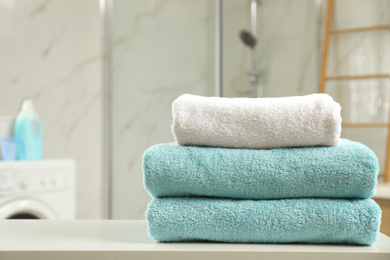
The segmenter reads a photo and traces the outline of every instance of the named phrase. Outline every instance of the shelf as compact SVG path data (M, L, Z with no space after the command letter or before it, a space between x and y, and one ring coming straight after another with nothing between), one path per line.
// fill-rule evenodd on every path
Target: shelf
M370 75L355 75L337 76L328 76L324 79L328 81L333 80L350 80L367 79L372 79L385 78L389 78L390 80L390 74L374 74Z
M386 123L342 123L342 127L390 127L390 124Z
M376 26L368 27L354 28L338 30L334 30L330 31L330 34L344 34L349 33L364 32L368 31L385 30L389 30L390 28L390 26L388 25L380 25Z
M343 245L288 244L242 244L220 243L156 243L148 236L146 221L142 220L71 220L67 221L61 220L6 220L0 222L0 258L9 260L18 259L54 259L58 260L67 259L91 259L95 260L106 259L168 259L172 260L181 259L200 259L204 260L211 259L238 259L242 260L249 259L287 259L291 260L302 259L352 259L356 260L365 259L390 259L390 237L380 233L378 242L371 246Z
M330 37L336 35L340 34L355 33L372 31L383 30L390 30L390 24L379 25L375 26L368 27L352 28L346 29L332 30L332 24L333 14L335 10L335 0L327 0L327 10L325 31L323 48L322 59L322 65L321 70L319 92L322 93L326 93L326 82L334 80L351 80L374 79L378 79L385 78L390 79L390 73L382 73L367 75L355 75L333 76L327 76L329 57L330 41ZM348 124L343 124L344 127L388 127L388 135L386 147L386 157L384 179L386 183L390 182L390 129L389 124L382 124L378 123L372 124L350 124L346 123Z

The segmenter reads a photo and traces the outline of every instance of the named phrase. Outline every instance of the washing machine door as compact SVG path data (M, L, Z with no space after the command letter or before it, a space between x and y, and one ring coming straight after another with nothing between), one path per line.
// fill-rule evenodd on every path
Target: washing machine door
M23 199L17 199L8 201L0 205L0 219L57 219L57 217L53 210L51 210L49 206L46 205L42 202L31 199L25 198Z

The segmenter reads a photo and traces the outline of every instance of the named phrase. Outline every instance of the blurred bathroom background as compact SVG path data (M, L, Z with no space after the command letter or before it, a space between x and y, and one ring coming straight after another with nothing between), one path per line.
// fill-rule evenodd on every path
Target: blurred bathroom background
M302 95L319 92L326 20L327 0L119 0L0 0L0 116L15 116L25 98L32 99L44 127L44 158L73 158L77 164L76 183L76 218L89 219L105 218L124 219L143 219L146 205L151 199L143 187L141 162L143 151L153 144L173 141L171 130L171 102L181 94L188 93L207 96L220 95L227 97L273 97ZM389 122L390 80L390 29L333 35L330 40L327 76L380 74L388 77L347 80L327 80L327 92L342 105L343 123L376 123L385 125ZM343 29L390 24L390 0L335 0L333 28ZM385 162L388 127L343 127L342 137L362 142L374 150L379 158L381 170L385 169Z

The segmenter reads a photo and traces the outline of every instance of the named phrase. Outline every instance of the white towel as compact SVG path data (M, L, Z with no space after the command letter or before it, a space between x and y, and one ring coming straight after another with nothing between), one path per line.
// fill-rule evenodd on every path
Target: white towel
M267 148L313 146L334 146L340 143L341 123L340 106L328 94L313 94L305 96L274 98L231 98L207 97L185 94L176 99L172 104L173 123L172 130L177 142L182 145L213 146L239 148Z

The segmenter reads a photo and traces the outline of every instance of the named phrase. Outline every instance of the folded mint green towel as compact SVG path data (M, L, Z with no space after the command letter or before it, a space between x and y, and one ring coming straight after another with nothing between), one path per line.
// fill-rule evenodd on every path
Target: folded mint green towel
M161 242L202 241L232 242L239 243L331 243L372 245L378 237L381 215L380 207L371 199L354 199L350 200L344 199L297 199L275 200L243 200L200 198L165 198L155 199L150 202L146 214L149 235L155 240Z
M198 196L221 197L243 199L271 199L313 197L342 198L369 198L374 195L378 171L378 160L374 153L368 148L360 143L342 139L338 146L326 147L285 148L265 150L221 148L211 147L183 146L175 144L161 144L153 146L144 153L143 161L144 183L145 187L153 197Z

